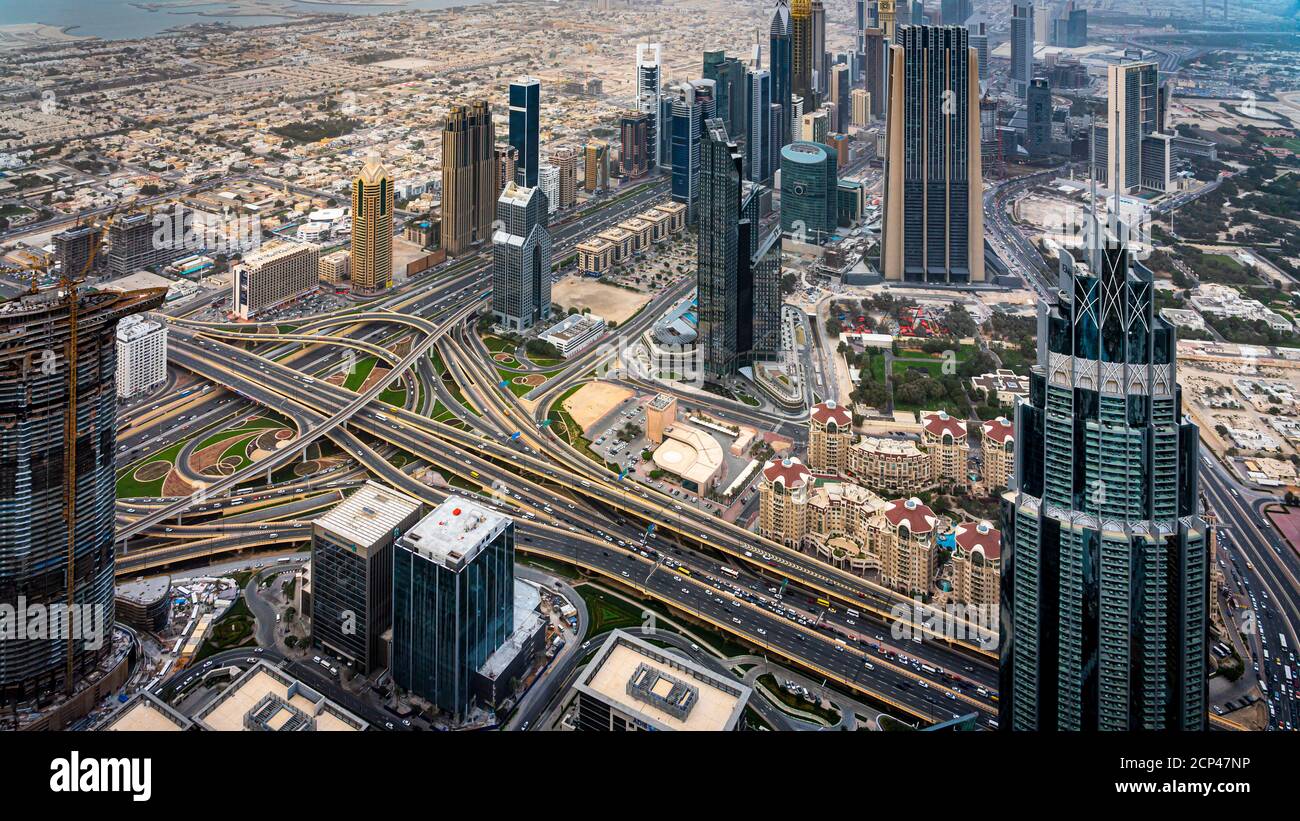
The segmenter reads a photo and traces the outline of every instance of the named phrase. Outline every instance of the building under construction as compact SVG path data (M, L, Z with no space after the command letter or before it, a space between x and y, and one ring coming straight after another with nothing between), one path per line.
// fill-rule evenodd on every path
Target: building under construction
M114 599L114 571L116 395L116 327L121 318L161 307L167 289L148 289L120 293L89 290L79 293L53 289L0 301L0 604L15 608L17 622L30 629L35 607L62 618L74 610L83 616L92 612L106 633L112 629ZM97 649L84 639L68 640L69 631L34 639L29 630L0 641L0 705L49 704L59 694L71 694L114 646L107 634Z

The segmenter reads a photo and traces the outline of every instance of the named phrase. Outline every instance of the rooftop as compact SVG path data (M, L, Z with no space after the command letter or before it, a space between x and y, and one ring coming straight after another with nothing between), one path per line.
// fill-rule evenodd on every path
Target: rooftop
M316 528L346 542L366 546L374 545L384 540L411 515L421 509L421 503L413 498L373 481L367 481L361 488L315 521Z
M811 411L811 418L822 424L833 422L838 426L845 427L851 425L852 417L850 411L833 400L828 400L813 407Z
M115 712L99 729L105 731L184 731L193 728L192 721L174 709L160 698L149 691L141 691Z
M773 458L764 466L762 474L764 479L769 482L782 484L788 491L803 485L812 478L812 473L798 458L790 457L783 458Z
M1001 444L1014 440L1014 427L1010 420L1005 417L1000 416L994 419L983 422L982 429L984 436L994 442Z
M933 531L937 518L933 511L916 497L905 499L899 499L887 503L884 510L886 518L896 527L906 525L909 531L913 533L928 533Z
M255 728L275 730L303 730L312 728L322 731L349 731L364 730L368 725L365 721L327 700L324 696L308 687L281 670L259 660L255 665L244 672L215 699L195 715L195 722L205 729L216 731L241 731Z
M398 541L401 546L450 570L458 570L473 559L487 543L504 531L512 523L510 519L474 501L455 495L449 495L441 505L410 528Z
M944 411L925 412L922 417L925 430L933 436L941 437L945 434L951 435L955 439L964 439L967 433L964 421L960 420Z
M996 561L1000 556L1000 531L992 527L991 523L987 521L967 522L957 526L955 530L955 539L958 546L968 554L979 552L987 559Z

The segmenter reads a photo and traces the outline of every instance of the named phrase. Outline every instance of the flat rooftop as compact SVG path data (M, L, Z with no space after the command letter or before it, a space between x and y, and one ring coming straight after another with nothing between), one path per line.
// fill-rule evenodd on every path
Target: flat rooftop
M151 692L144 691L137 694L113 715L100 729L104 731L184 731L193 728L193 722L167 704Z
M599 699L658 730L703 731L732 730L737 723L751 692L750 688L737 681L726 678L617 629L607 639L574 686L582 693Z
M402 493L373 481L367 481L363 486L315 521L316 527L332 536L348 543L370 546L388 538L394 529L413 514L422 509L420 502Z
M452 494L444 502L409 529L399 540L400 545L451 570L456 570L473 559L483 548L510 525L510 519L477 502Z
M230 684L222 694L196 715L194 721L205 729L216 731L244 731L246 717L264 729L277 730L303 730L313 723L317 731L355 731L367 729L368 723L338 706L278 668L260 661Z

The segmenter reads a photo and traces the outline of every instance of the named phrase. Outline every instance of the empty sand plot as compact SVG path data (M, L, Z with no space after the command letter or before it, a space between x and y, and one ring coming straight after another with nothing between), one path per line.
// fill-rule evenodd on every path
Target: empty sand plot
M650 301L652 295L601 283L593 279L580 276L568 276L555 285L552 291L552 300L566 310L570 307L589 308L591 312L609 321L621 324L634 315L639 309Z
M611 411L632 394L632 390L598 381L588 383L562 402L563 408L586 433Z

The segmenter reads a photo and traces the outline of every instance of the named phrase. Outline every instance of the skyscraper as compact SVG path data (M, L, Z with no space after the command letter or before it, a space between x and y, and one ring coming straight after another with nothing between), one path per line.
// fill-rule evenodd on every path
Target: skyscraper
M826 50L826 13L822 0L810 0L810 24L811 40L810 49L813 73L812 87L817 94L819 100L823 99L829 88L829 56Z
M779 0L772 16L769 41L769 64L772 77L772 101L781 106L783 112L778 149L789 143L792 137L792 50L790 9L787 0Z
M517 164L518 153L515 147L510 145L496 145L494 149L495 159L495 178L497 194L504 189L506 184L515 181L517 172Z
M1010 76L1013 94L1021 98L1025 98L1033 73L1034 54L1035 10L1031 0L1014 0L1011 21L1011 67Z
M781 153L781 230L784 235L803 243L824 244L836 230L838 220L837 207L837 153L823 144L801 140L784 147Z
M52 238L55 248L55 259L62 274L74 278L89 276L98 231L91 225L78 225L55 234Z
M571 147L563 147L552 152L551 161L559 170L559 208L566 208L572 207L576 201L577 177L577 168L579 160L579 152Z
M471 676L512 633L514 613L514 522L475 501L453 495L402 535L394 548L392 676L395 685L432 703L445 713L464 717L471 703Z
M1142 152L1144 138L1158 130L1159 112L1159 99L1158 64L1154 61L1135 61L1107 67L1107 120L1105 161L1100 168L1107 186L1121 193L1127 193L1143 185Z
M630 179L641 177L648 173L651 167L648 135L651 118L649 114L637 112L629 112L621 116L620 126L622 149L620 155L621 174Z
M941 0L940 21L942 25L964 25L973 12L971 0Z
M540 159L539 151L540 113L540 81L535 78L527 77L511 83L509 87L509 143L517 152L515 181L526 187L536 187Z
M496 198L494 132L490 108L486 100L453 105L442 133L442 234L447 253L453 256L464 253L476 244L488 241L491 236Z
M1025 147L1031 156L1038 157L1052 152L1052 130L1053 108L1051 87L1049 81L1043 77L1036 77L1031 81L1026 100L1026 134Z
M699 80L680 84L674 88L672 103L671 163L672 167L672 199L687 206L687 223L694 223L698 196L700 164L700 141L704 120L715 117L714 85L712 81Z
M602 140L594 140L584 145L584 189L590 193L596 193L608 190L609 186L609 144Z
M376 294L393 286L392 253L394 194L390 174L376 155L370 155L352 186L352 235L350 268L353 290L360 294Z
M987 81L989 77L988 59L989 55L988 21L981 16L977 16L968 21L966 26L969 33L969 43L971 48L975 49L978 59L978 76L980 80Z
M549 215L554 215L559 210L560 194L560 170L558 166L551 164L543 164L539 170L539 186L547 199L548 206L547 210Z
M851 119L851 109L850 92L852 87L849 66L842 64L837 64L831 68L828 97L830 102L834 104L834 110L832 120L832 130L838 132L847 132Z
M16 703L44 703L53 692L75 690L78 682L114 649L110 632L114 614L115 446L117 429L116 328L120 319L162 307L166 288L124 292L88 290L77 295L77 342L73 350L70 300L53 289L0 302L0 334L5 340L5 367L0 370L0 588L7 606L45 607L48 619L73 616L90 617L103 629L103 642L83 641L80 630L56 639L7 637L0 642L0 701L7 715ZM70 375L76 371L74 404Z
M722 121L728 132L743 149L747 135L745 65L735 57L728 57L723 50L710 50L703 53L703 78L714 82L716 114Z
M812 13L811 0L791 0L790 7L791 53L791 94L804 97L806 109L816 107L811 101L815 98L814 73L816 64L813 53Z
M758 207L762 187L744 179L744 156L738 145L729 139L720 118L706 119L701 141L701 162L697 254L698 342L706 378L718 380L731 374L755 355L774 352L779 346L780 282L780 254L779 231L760 238L761 225Z
M497 202L497 218L500 225L493 237L493 266L492 308L496 322L513 331L522 331L549 318L551 310L551 259L552 245L549 233L546 198L540 189L523 187L510 182Z
M887 98L888 43L881 28L869 28L863 34L864 52L865 88L870 97L871 116L876 119L885 117Z
M636 110L650 116L646 135L647 147L646 151L651 167L655 168L662 167L665 161L659 154L660 136L664 126L660 117L661 77L661 46L657 43L642 43L637 45L636 58Z
M774 173L772 162L773 154L773 126L772 119L771 76L768 71L755 69L747 73L746 98L748 137L743 149L746 153L747 178L756 182L767 182Z
M1182 412L1176 369L1176 328L1155 311L1151 274L1130 264L1127 226L1116 221L1102 229L1092 220L1080 265L1069 250L1060 251L1060 289L1055 304L1039 304L1038 363L1031 371L1030 399L1017 405L1014 490L1003 497L1002 526L1000 726L1012 730L1203 730L1207 721L1207 632L1210 615L1207 527L1198 507L1198 431Z
M958 284L984 281L982 174L979 134L979 96L975 52L968 47L968 30L955 26L899 26L890 53L891 59L882 240L882 269L886 280Z

